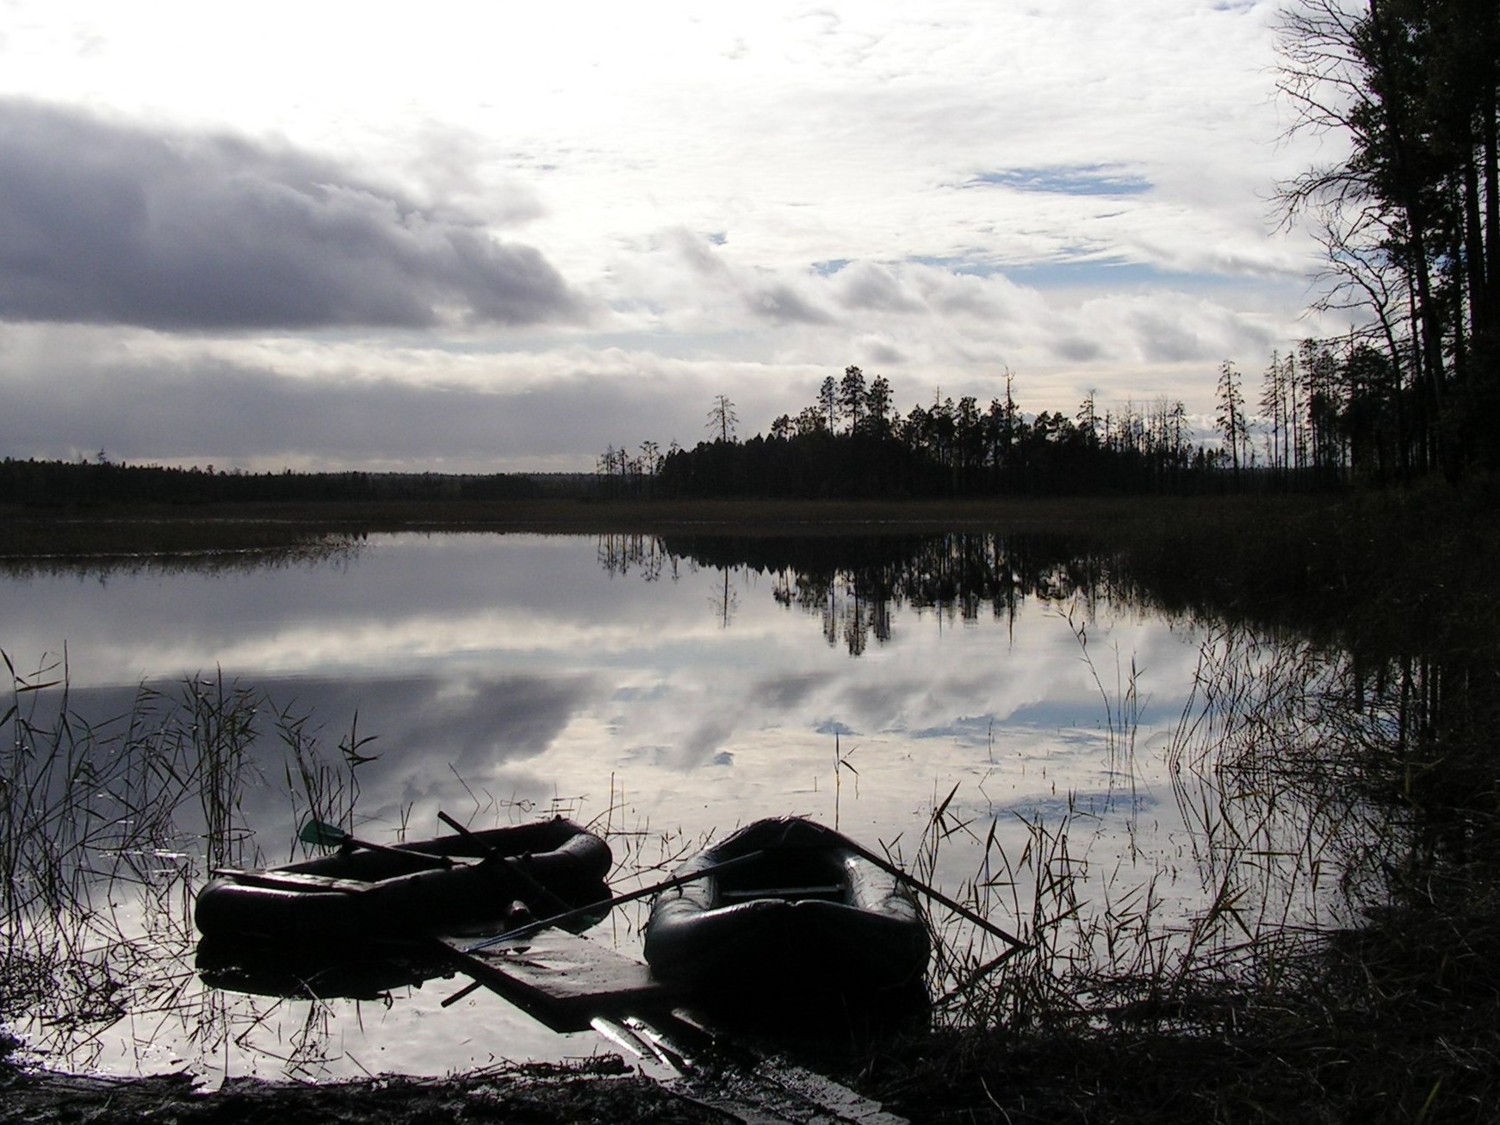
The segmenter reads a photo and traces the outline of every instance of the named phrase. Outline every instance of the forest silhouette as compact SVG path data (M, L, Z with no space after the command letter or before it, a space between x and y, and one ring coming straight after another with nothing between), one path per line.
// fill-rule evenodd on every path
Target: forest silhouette
M1389 358L1364 341L1308 341L1291 353L1273 354L1263 374L1257 414L1248 410L1244 375L1228 360L1218 368L1216 429L1208 435L1195 431L1181 400L1103 409L1092 391L1071 415L1055 409L1027 417L1016 404L1013 375L1005 373L1005 393L982 408L976 396L944 397L901 414L893 409L890 382L849 365L840 380L825 378L815 403L775 419L768 432L741 442L733 434L733 402L717 395L707 423L714 439L661 454L656 442L643 442L639 454L611 447L598 459L598 476L605 494L660 497L863 498L975 497L1001 495L1200 493L1239 489L1309 489L1359 482L1385 484L1416 479L1440 466L1428 451L1428 434L1413 422L1421 416L1416 388L1405 386Z

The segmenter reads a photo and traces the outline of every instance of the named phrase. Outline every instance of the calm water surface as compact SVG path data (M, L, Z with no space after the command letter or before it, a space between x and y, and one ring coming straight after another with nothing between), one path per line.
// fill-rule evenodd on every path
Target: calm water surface
M992 823L1006 849L1024 849L1027 819L1083 815L1099 868L1159 879L1163 901L1189 910L1202 888L1187 872L1192 844L1171 786L1165 752L1192 690L1205 630L1103 596L1056 560L1024 558L991 538L967 542L983 566L955 559L953 538L876 549L886 565L863 576L833 558L851 545L766 542L739 563L723 544L583 537L385 535L329 560L219 568L75 570L0 578L0 646L20 672L65 658L73 709L98 719L127 712L141 683L172 690L190 676L250 685L297 715L335 763L341 738L375 736L361 747L355 822L367 839L436 835L440 809L480 827L561 811L608 829L621 867L618 890L658 877L652 868L705 838L762 816L803 813L910 857L936 804L953 793L947 816L972 824L943 846L937 876L952 889L971 876ZM389 1004L250 997L206 988L193 972L190 930L150 968L163 979L113 1021L64 1031L36 1020L16 1024L54 1066L130 1073L189 1068L204 1074L292 1074L313 1078L387 1070L433 1073L509 1058L572 1056L598 1049L591 1037L556 1037L487 993L441 1008L461 980L393 990ZM240 816L263 860L287 859L300 810L270 718L255 749L260 781L243 792ZM604 939L633 952L641 912L620 910ZM161 863L203 877L190 843ZM127 930L137 908L122 900L114 905Z

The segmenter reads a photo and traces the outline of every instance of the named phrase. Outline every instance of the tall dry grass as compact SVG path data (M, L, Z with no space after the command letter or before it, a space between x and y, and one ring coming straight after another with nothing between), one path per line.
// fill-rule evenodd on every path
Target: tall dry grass
M1025 845L1007 852L993 817L977 816L956 791L936 803L914 860L917 872L935 873L946 848L978 849L981 859L958 897L981 914L1013 921L1027 948L1012 951L954 919L936 919L938 1000L934 1033L887 1071L885 1091L896 1100L941 1094L926 1120L1062 1121L1492 1120L1500 1105L1500 816L1491 724L1500 687L1491 666L1365 660L1286 632L1224 625L1203 634L1193 691L1163 752L1188 863L1135 868L1100 858L1095 811L1072 804L1059 816L1025 816ZM1141 688L1138 669L1117 657L1118 676L1099 670L1111 772L1130 773ZM1200 905L1185 916L1172 906L1171 883L1193 880Z
M346 820L357 791L345 744L332 759L296 716L274 709L261 693L215 676L188 679L171 689L142 685L125 713L88 720L73 704L65 653L24 671L0 651L9 690L0 717L0 1022L27 1030L32 1049L87 1067L101 1030L128 1016L139 1025L141 1050L149 1049L151 1021L189 1018L183 1005L192 1005L193 894L211 869L261 860L242 808L248 786L266 784L264 747L273 727L285 743L286 794L294 812Z

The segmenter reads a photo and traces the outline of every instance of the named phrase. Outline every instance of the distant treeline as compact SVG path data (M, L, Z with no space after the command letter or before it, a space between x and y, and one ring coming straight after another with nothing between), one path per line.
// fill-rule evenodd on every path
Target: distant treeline
M302 503L349 501L518 500L545 496L547 489L532 477L508 474L474 475L346 472L328 473L257 473L114 463L101 459L90 463L7 459L0 461L0 504L36 507L153 504L170 505L249 502Z
M735 440L733 403L720 395L708 417L716 439L662 453L648 441L637 455L611 448L598 461L601 488L617 494L650 494L668 497L937 497L1030 494L1186 493L1242 488L1317 488L1360 478L1385 479L1410 470L1402 391L1385 374L1385 358L1363 344L1342 349L1333 344L1308 340L1295 355L1271 356L1255 416L1247 408L1242 376L1231 362L1220 367L1214 437L1198 441L1180 400L1103 410L1090 393L1072 415L1045 410L1031 418L1019 412L1007 374L1005 395L984 407L972 396L915 406L904 416L893 410L889 383L881 376L867 383L860 367L847 367L841 381L825 378L816 403L776 419L767 435Z

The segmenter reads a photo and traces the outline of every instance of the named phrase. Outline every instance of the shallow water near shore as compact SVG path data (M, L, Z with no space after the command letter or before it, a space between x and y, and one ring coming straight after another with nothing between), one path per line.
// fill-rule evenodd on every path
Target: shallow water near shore
M1215 892L1205 875L1201 817L1184 804L1182 717L1193 708L1205 658L1226 643L1214 623L1174 617L1139 602L1112 581L1108 563L1064 542L979 535L879 536L851 541L398 533L275 565L56 567L0 577L0 645L29 689L16 697L38 729L61 707L92 724L99 743L162 719L190 696L222 699L241 690L255 721L235 747L230 789L170 809L170 830L120 878L119 852L86 857L116 878L89 883L73 914L25 924L58 929L57 943L76 949L80 981L5 1016L39 1062L55 1069L323 1079L389 1071L436 1074L507 1059L560 1059L604 1049L593 1035L558 1036L482 991L444 1008L462 979L393 986L376 999L315 1001L248 995L207 987L194 970L190 896L216 862L281 862L301 853L295 832L309 815L349 816L362 837L387 843L439 834L439 809L479 828L564 813L601 831L616 853L615 891L652 883L707 839L762 816L805 814L900 858L955 895L984 875L1004 885L996 855L1019 861L1041 825L1070 822L1100 890L1148 884L1159 917L1189 919ZM627 954L638 955L644 904L618 909L594 936ZM1027 906L1024 888L1001 889L990 904L1007 929ZM109 1002L79 1011L91 975L108 985ZM941 807L941 848L928 828Z

